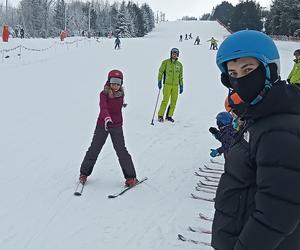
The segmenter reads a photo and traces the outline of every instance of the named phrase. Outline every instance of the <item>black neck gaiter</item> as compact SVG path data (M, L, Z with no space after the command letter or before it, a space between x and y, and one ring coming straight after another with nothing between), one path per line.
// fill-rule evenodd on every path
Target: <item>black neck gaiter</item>
M265 86L266 75L266 71L264 65L260 64L256 69L247 75L239 78L234 78L230 76L229 77L230 84L236 93L237 92L240 97L243 101L247 103L251 103L259 94L264 88Z

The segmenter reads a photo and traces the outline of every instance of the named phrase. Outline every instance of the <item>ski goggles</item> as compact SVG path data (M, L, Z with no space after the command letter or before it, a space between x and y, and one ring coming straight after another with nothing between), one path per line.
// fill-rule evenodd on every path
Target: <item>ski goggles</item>
M114 77L113 77L109 79L109 83L111 84L115 84L122 85L122 79Z

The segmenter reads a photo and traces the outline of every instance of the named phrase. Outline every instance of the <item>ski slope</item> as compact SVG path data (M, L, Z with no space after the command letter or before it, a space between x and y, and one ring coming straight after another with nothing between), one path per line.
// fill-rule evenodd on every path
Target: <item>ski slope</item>
M176 22L159 23L152 33L141 39L121 39L121 50L114 51L114 39L86 40L72 44L61 45L58 39L11 39L8 44L0 43L0 51L20 45L30 48L41 49L57 44L46 51L23 50L20 57L17 50L3 53L7 58L0 60L0 112L1 116L0 165L1 174L0 183L2 193L0 211L0 249L7 250L141 250L155 250L212 249L208 247L180 241L176 238L179 233L196 240L210 242L210 235L188 232L188 225L210 230L211 223L198 218L199 211L212 218L214 212L212 202L190 199L190 192L207 198L214 195L194 191L199 178L193 173L204 164L214 167L209 161L210 148L215 148L220 145L208 132L209 127L215 125L215 115L222 110L227 91L219 82L219 72L215 64L216 51L209 50L208 40L213 36L220 42L228 35L227 31L215 22ZM106 80L107 72L112 69L121 69L124 73L125 98L128 105L123 111L125 142L134 162L138 177L149 177L147 181L117 198L110 200L106 196L121 189L124 183L123 176L110 140L106 142L81 197L73 196L79 173L79 167L92 138L99 110L99 94ZM162 60L168 58L171 47L179 47L180 59L184 67L184 92L179 97L174 116L176 122L150 125L157 95L157 72ZM300 44L289 42L277 42L281 54L282 78L286 78L293 64L292 53ZM201 45L193 45L195 39L179 42L179 34L200 35ZM81 38L66 38L71 42Z

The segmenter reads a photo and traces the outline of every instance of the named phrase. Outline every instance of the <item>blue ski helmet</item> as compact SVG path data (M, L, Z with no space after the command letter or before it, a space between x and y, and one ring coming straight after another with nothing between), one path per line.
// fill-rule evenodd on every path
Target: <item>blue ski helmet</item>
M172 48L170 54L171 55L173 54L171 53L176 53L178 58L179 56L179 49L177 48Z
M232 117L230 113L226 112L222 112L218 113L216 117L217 121L217 122L221 122L223 125L227 125L232 123Z
M243 30L232 34L225 39L219 48L216 59L216 63L219 68L223 73L227 74L226 69L224 63L228 61L243 57L254 57L258 59L265 66L266 70L266 75L268 79L271 76L267 65L274 62L277 66L277 73L279 76L280 68L280 59L279 54L277 48L275 44L271 38L265 34L261 32L252 30Z

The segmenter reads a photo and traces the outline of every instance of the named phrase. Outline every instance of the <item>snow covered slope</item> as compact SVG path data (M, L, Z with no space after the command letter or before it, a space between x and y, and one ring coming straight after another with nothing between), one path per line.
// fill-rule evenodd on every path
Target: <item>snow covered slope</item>
M206 41L213 36L221 42L228 33L215 22L166 22L158 25L153 32L144 38L136 39L122 39L121 50L113 50L113 40L107 39L84 41L70 45L59 45L58 39L31 39L25 40L13 39L7 44L0 43L0 49L12 48L21 44L29 48L45 48L57 42L53 48L42 52L21 50L21 59L17 50L3 53L4 59L0 63L0 112L1 116L0 129L0 167L1 173L0 184L2 193L0 211L0 249L7 250L140 250L211 249L207 247L177 241L177 233L206 242L210 241L210 235L187 232L188 225L210 229L211 223L199 219L198 212L213 217L213 206L212 202L190 199L190 192L205 197L214 197L194 190L198 179L193 173L200 167L209 163L209 149L220 145L208 134L208 128L215 124L215 114L222 110L226 92L219 82L219 73L215 63L215 51L211 51ZM78 178L80 164L90 143L99 110L98 96L104 85L108 71L115 68L121 69L125 76L124 83L127 107L123 112L126 145L133 159L139 177L147 176L149 180L120 197L112 200L107 199L107 195L119 190L124 182L116 156L109 138L99 157L82 197L72 196ZM157 85L157 72L162 60L168 58L172 46L180 49L180 59L184 66L184 92L179 97L174 117L175 124L166 123L150 125L158 90ZM292 66L292 51L299 46L295 43L281 42L279 46L282 59L282 74L285 79ZM179 42L179 34L200 35L201 45L195 47L194 40ZM74 41L78 38L68 38L67 41Z

